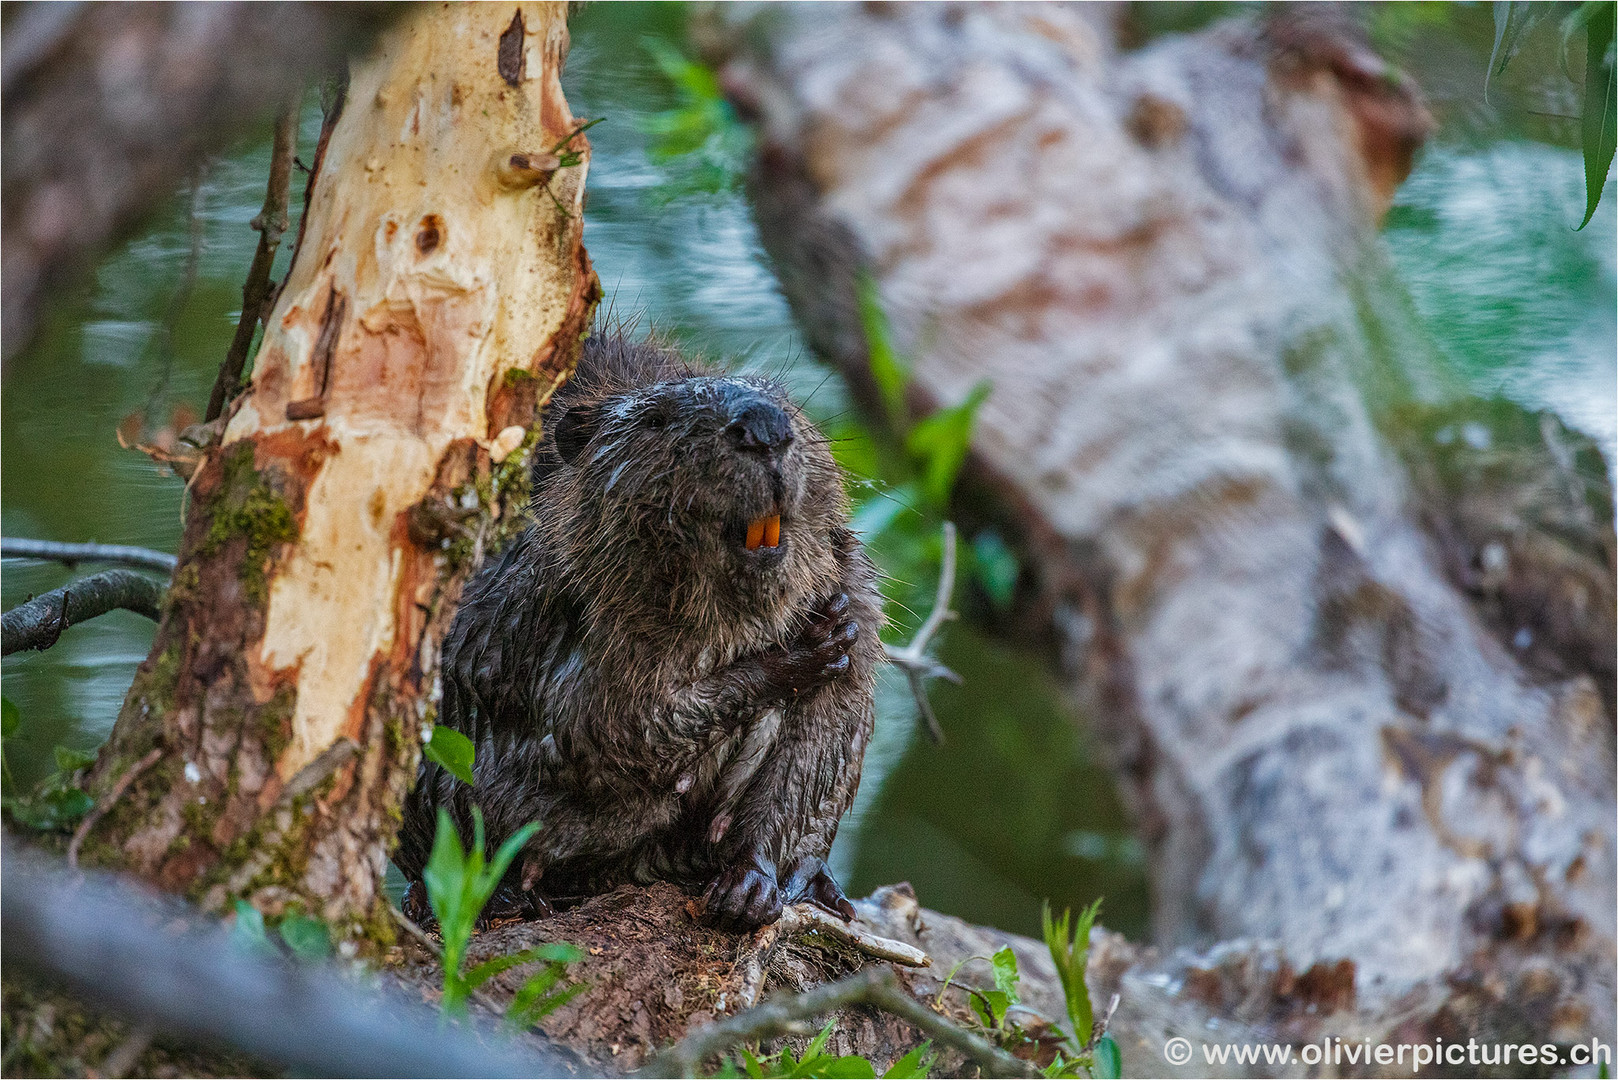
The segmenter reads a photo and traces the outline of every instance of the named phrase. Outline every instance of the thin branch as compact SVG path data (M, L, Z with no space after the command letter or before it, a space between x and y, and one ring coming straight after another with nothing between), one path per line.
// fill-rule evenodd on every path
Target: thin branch
M934 606L908 646L900 647L883 644L887 659L904 671L931 738L936 743L943 743L944 735L925 692L925 678L939 676L959 685L962 680L959 675L926 653L931 640L945 621L956 617L950 606L955 585L956 565L956 530L954 524L946 521L943 526L943 555Z
M800 903L786 907L776 925L778 936L791 938L814 933L843 942L868 956L911 967L929 967L932 959L924 952L906 943L878 936L859 927L857 923L846 923L839 917L809 903Z
M135 546L92 543L72 543L33 539L32 538L0 538L0 556L42 559L61 562L73 566L80 562L113 563L172 573L178 561L176 556L163 552Z
M221 415L226 405L237 393L257 327L264 315L270 287L272 265L283 237L289 226L288 208L292 161L295 156L301 93L282 106L275 123L269 176L263 206L253 225L260 233L259 241L243 287L243 306L234 335L211 392L204 422L211 422Z
M1111 997L1107 1008L1101 1016L1095 1022L1089 1043L1083 1049L1083 1054L1092 1055L1102 1039L1106 1034L1121 1000L1121 995L1115 992Z
M915 1026L939 1044L957 1050L979 1066L985 1077L1035 1077L1041 1075L1034 1065L953 1024L902 989L889 968L874 967L799 995L776 997L746 1012L699 1028L653 1057L638 1075L693 1077L704 1061L737 1045L801 1031L804 1021L847 1006L861 1004L877 1007Z
M48 648L55 644L64 629L118 608L129 610L154 620L158 620L165 589L161 583L130 570L110 570L84 578L41 595L4 613L0 620L0 655L9 655L20 650Z
M95 824L116 804L136 778L159 760L162 755L162 747L155 747L123 773L82 820L71 839L66 855L68 865L75 870L78 866L78 857L82 844Z

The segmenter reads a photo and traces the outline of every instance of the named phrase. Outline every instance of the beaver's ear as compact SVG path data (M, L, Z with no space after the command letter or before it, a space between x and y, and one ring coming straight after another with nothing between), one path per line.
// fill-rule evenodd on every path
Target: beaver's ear
M593 436L600 418L599 406L582 403L569 408L553 422L553 437L558 453L564 462L571 465Z

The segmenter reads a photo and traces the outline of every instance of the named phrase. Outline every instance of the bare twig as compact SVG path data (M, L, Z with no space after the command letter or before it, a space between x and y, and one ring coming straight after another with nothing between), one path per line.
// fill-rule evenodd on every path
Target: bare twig
M177 557L168 553L135 546L89 543L72 543L9 537L0 539L0 556L42 559L60 562L73 566L80 562L115 563L171 573L177 566Z
M838 981L795 996L779 996L734 1017L699 1028L653 1057L638 1075L693 1077L704 1061L737 1045L801 1031L804 1021L849 1005L863 1004L877 1007L915 1026L939 1044L957 1050L979 1066L985 1077L1034 1077L1040 1075L1034 1065L953 1024L902 989L890 969L875 966Z
M1111 997L1107 1008L1094 1024L1090 1040L1083 1050L1084 1054L1091 1055L1107 1032L1115 1012L1121 1002L1121 995L1115 992Z
M289 224L288 211L291 169L296 147L301 96L300 92L282 106L275 123L269 177L262 209L252 224L260 233L259 241L243 287L243 306L234 335L211 393L204 421L212 421L221 415L225 406L236 394L257 327L265 313L274 258Z
M943 555L935 602L925 621L907 646L899 647L883 644L887 659L904 671L931 738L935 743L943 743L943 732L926 696L924 680L937 675L957 684L962 681L959 675L926 653L926 649L942 624L956 615L950 608L955 583L956 561L956 529L951 521L943 524Z
M906 943L878 936L863 929L856 923L848 923L812 904L800 903L785 908L779 921L775 925L779 937L795 937L813 932L840 941L874 958L912 967L929 967L932 959L924 952Z
M442 948L431 936L427 931L397 908L389 904L388 909L390 915L398 925L413 937L433 956L441 962L443 958Z
M121 775L83 819L75 831L66 853L67 862L70 867L77 869L80 848L91 830L119 800L137 777L159 760L162 755L162 747L155 747Z
M66 628L121 607L157 621L165 589L161 583L130 570L110 570L87 577L41 595L4 613L0 620L0 655L8 655L21 650L50 648Z

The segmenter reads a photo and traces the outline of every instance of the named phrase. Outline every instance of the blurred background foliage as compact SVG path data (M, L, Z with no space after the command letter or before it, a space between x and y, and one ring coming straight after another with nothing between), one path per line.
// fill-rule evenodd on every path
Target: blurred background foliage
M905 641L932 601L945 505L985 387L961 408L918 420L901 409L905 359L888 340L880 307L868 292L863 312L893 424L872 426L851 412L840 380L805 352L764 257L741 187L752 141L687 41L689 10L680 4L596 4L578 12L564 86L575 115L596 117L584 237L614 312L671 335L695 354L782 377L833 439L850 476L858 523L887 576L892 641ZM1441 124L1385 223L1395 293L1455 387L1554 411L1614 453L1618 317L1612 184L1586 228L1583 113L1588 51L1579 37L1564 46L1558 30L1580 5L1552 5L1500 69L1494 8L1486 4L1369 4L1361 11L1377 48L1421 83ZM1140 938L1148 919L1143 853L1110 779L1040 656L988 634L1006 628L1021 569L1004 538L988 529L963 537L957 623L944 631L940 659L965 676L964 686L931 686L947 741L936 747L923 736L902 678L885 679L863 786L833 856L851 891L909 879L928 906L1037 936L1041 897L1074 909L1105 895L1108 925ZM110 255L74 294L59 298L36 345L9 365L0 410L0 514L6 535L138 544L175 551L183 485L116 442L119 421L138 412L150 430L182 427L202 407L234 327L268 165L268 123L208 170L141 234ZM25 790L103 740L153 632L150 622L118 612L71 631L50 652L6 658L3 687L20 720L6 741L7 791ZM1251 4L1140 3L1126 9L1123 39L1131 47L1255 9ZM0 598L7 607L72 578L62 567L7 559ZM309 93L300 151L307 162L319 127L318 94Z

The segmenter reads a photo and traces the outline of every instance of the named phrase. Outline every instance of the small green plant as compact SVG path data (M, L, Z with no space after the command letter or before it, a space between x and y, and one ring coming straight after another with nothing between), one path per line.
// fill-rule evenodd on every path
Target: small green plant
M956 963L948 975L935 1000L935 1008L941 1006L944 996L962 967L975 961L987 963L992 966L995 990L985 990L965 985L961 987L969 996L970 1007L984 1027L997 1036L1008 1036L1013 1033L1005 1025L1009 1007L1020 1002L1016 989L1020 977L1016 956L1010 947L1006 946L991 956L969 956Z
M727 1058L715 1076L729 1078L809 1078L814 1077L875 1079L878 1075L870 1059L857 1055L835 1056L824 1052L835 1022L826 1025L798 1057L788 1047L769 1055L758 1055L746 1046L740 1048L740 1062ZM882 1076L886 1080L903 1080L928 1076L933 1063L931 1042L920 1045L896 1061Z
M1090 933L1101 906L1099 898L1073 920L1069 909L1059 918L1053 918L1047 903L1042 912L1043 937L1061 981L1072 1034L1064 1040L1066 1055L1061 1053L1046 1072L1047 1076L1068 1076L1117 1077L1121 1075L1121 1056L1116 1043L1107 1033L1096 1033L1094 1011L1085 981Z
M1045 1077L1110 1078L1121 1076L1121 1058L1116 1042L1104 1032L1098 1032L1084 977L1088 956L1088 936L1100 909L1100 899L1081 911L1075 924L1070 911L1053 920L1047 904L1042 914L1044 938L1061 982L1071 1033L1063 1033L1057 1055L1044 1072ZM991 956L970 956L958 962L950 972L934 1003L937 1008L963 966L975 961L992 965L994 990L961 985L983 1031L1009 1050L1032 1040L1014 1021L1011 1006L1019 1004L1017 988L1021 976L1014 952L1008 945Z
M59 745L53 750L57 771L28 793L19 794L4 755L4 743L18 734L22 726L20 711L10 699L0 699L0 783L5 790L0 796L0 807L17 825L36 831L66 830L79 822L94 807L93 799L76 783L79 773L94 763L96 755Z
M585 983L572 983L557 989L566 965L582 958L581 951L567 943L550 943L485 961L463 971L464 957L478 918L518 852L540 827L535 822L522 827L502 844L491 860L485 861L485 834L481 810L473 808L474 840L470 850L463 849L459 834L447 811L440 808L435 839L423 877L430 905L439 922L443 948L443 1012L450 1017L465 1017L470 995L491 977L523 964L539 963L543 966L516 993L506 1013L507 1024L520 1027L530 1026L583 991Z

